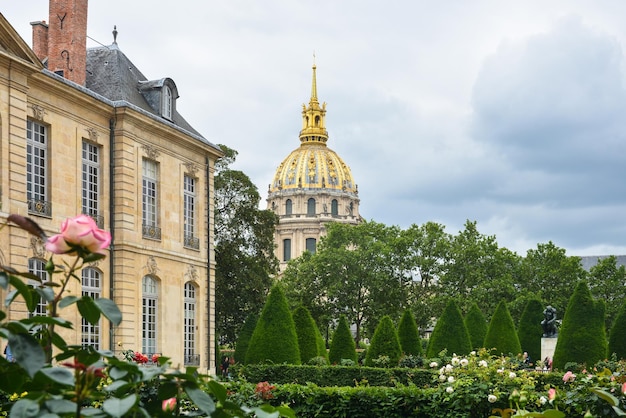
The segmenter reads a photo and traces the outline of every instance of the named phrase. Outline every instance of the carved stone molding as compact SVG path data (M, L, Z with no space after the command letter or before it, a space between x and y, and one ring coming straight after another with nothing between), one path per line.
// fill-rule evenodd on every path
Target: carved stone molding
M146 144L142 146L142 148L147 157L153 160L157 160L160 155L160 153L155 147Z
M98 141L98 132L93 128L91 127L84 129L88 132L89 138L91 141L96 142Z
M189 266L188 264L186 271L184 275L185 282L189 281L198 282L199 276L198 270L195 266L190 264Z
M43 240L39 237L31 236L30 241L30 247L32 251L35 258L45 259L46 257L46 253L45 244Z
M186 166L187 173L194 177L196 176L196 172L197 172L199 168L198 165L192 162L188 162L184 163L185 168Z
M152 275L156 275L159 271L159 269L157 265L156 259L151 255L150 257L149 255L145 266L144 267L148 272L148 273Z
M33 114L33 118L35 119L43 122L46 111L43 107L32 103L31 107Z

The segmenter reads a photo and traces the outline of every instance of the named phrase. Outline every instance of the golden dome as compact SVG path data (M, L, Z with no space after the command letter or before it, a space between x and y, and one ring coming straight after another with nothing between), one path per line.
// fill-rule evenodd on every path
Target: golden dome
M321 107L317 99L316 76L316 66L313 64L313 77L311 98L308 106L304 105L302 113L303 123L300 135L301 146L290 153L282 162L277 169L268 190L270 194L288 190L303 189L317 189L334 190L357 195L358 190L351 173L350 169L340 157L334 151L327 147L328 135L325 126L326 102Z

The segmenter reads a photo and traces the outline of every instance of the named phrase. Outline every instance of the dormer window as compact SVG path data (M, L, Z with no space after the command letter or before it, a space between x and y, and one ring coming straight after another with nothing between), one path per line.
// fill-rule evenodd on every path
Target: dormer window
M162 91L162 116L170 121L172 119L173 109L173 98L172 91L170 87L164 84Z

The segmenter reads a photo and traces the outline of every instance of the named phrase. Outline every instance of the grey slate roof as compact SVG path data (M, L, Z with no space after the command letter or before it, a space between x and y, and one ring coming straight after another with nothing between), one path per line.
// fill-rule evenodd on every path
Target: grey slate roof
M584 256L580 257L581 259L581 264L583 268L587 271L589 271L591 267L595 266L599 262L597 261L610 257L607 255L602 256ZM618 255L620 256L615 256L617 260L616 265L618 267L622 266L626 266L626 255Z
M86 88L112 101L120 101L127 102L156 116L161 117L158 107L154 108L147 99L151 96L148 92L150 87L161 87L166 79L154 80L148 80L133 64L119 48L117 43L107 46L101 46L87 49L86 78ZM203 138L174 108L172 119L173 123L186 131Z

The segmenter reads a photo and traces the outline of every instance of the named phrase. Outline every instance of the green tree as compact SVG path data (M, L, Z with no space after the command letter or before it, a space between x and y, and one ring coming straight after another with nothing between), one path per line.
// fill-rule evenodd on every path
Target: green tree
M224 145L219 146L226 155L216 163L216 173L214 178L215 196L215 237L216 287L215 291L216 315L216 327L222 343L233 343L236 339L235 331L243 324L248 314L260 312L268 292L273 283L272 276L277 272L278 262L274 254L274 232L279 218L270 210L259 210L260 197L257 188L245 173L228 168L236 160L237 152Z
M450 255L446 268L445 274L439 282L439 306L452 297L458 301L463 312L467 312L473 303L477 303L487 314L494 311L499 300L513 300L516 294L514 284L514 277L518 274L520 259L517 255L504 248L499 248L494 236L488 236L481 234L478 230L476 221L467 220L463 231L453 237L450 246Z
M471 345L473 350L477 350L484 347L484 341L488 327L486 318L476 303L474 303L466 315L464 321L470 337Z
M318 355L317 336L318 332L314 321L308 310L303 306L299 306L293 313L293 317L298 340L298 344L302 363L305 364L311 359Z
M250 340L252 336L258 320L258 314L250 313L246 319L238 334L238 335L235 347L234 356L235 361L245 364L246 355L249 345Z
M543 333L543 329L540 322L544 319L542 302L537 299L531 299L528 302L522 314L519 324L517 332L521 348L521 350L527 352L532 360L541 360L541 340Z
M559 316L564 315L569 300L578 281L586 278L587 272L581 267L580 257L568 257L565 250L556 246L551 242L545 244L538 244L536 249L528 250L526 256L522 262L521 271L516 284L520 290L520 294L531 294L540 299L544 305L550 305L556 308Z
M402 352L398 336L393 322L389 316L385 315L377 326L372 339L371 344L367 351L364 365L372 367L376 365L375 360L381 356L385 356L389 357L389 366L397 366Z
M406 309L402 317L398 326L398 337L403 354L417 356L422 354L422 348L418 328L415 320L410 309Z
M498 305L492 317L484 342L485 348L490 349L497 355L502 354L506 355L509 354L516 355L521 353L521 348L513 320L511 316L505 301L501 301Z
M455 353L461 355L468 354L471 350L471 346L469 334L465 326L461 312L455 301L451 299L448 303L443 313L438 319L429 341L427 352L427 357L433 358L437 356L442 350L446 349L448 353Z
M566 363L573 362L590 366L607 357L607 342L605 330L604 313L605 309L603 301L594 301L586 281L580 281L577 285L567 307L558 338L553 359L553 368L563 369Z
M357 356L355 343L349 328L347 320L345 316L341 315L332 339L331 341L329 353L329 360L331 364L340 364L342 359L348 359L352 361L356 364L357 360Z
M625 299L620 312L614 320L609 337L608 347L609 349L608 354L611 355L615 353L619 359L626 359L626 299Z
M598 263L589 269L589 287L593 297L604 301L606 305L606 330L611 329L614 320L620 311L622 303L626 296L626 267L617 265L617 259L614 255L609 257L598 259Z
M266 363L264 362L295 364L301 364L298 340L293 319L283 292L279 285L274 285L271 290L266 303L262 311L250 341L246 356L246 363L251 364Z

